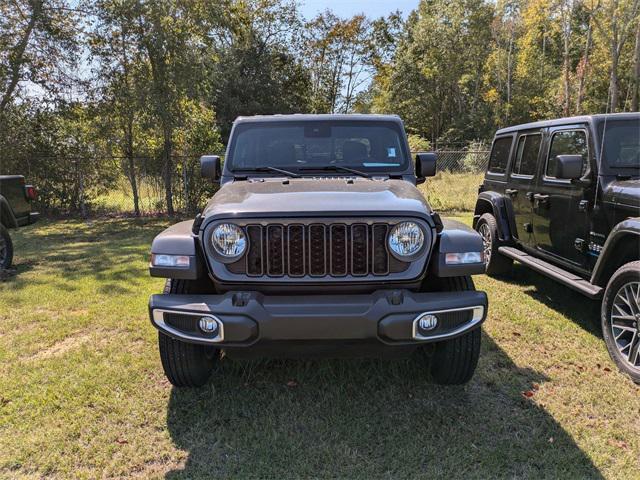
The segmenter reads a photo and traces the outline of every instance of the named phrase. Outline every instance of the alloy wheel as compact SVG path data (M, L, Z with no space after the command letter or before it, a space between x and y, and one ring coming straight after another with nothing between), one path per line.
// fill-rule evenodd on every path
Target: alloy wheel
M614 298L610 314L610 320L612 335L621 358L630 366L635 369L640 368L640 282L628 282L619 289Z
M479 232L482 238L485 263L487 265L489 265L491 257L492 245L491 232L488 224L482 223L479 228Z

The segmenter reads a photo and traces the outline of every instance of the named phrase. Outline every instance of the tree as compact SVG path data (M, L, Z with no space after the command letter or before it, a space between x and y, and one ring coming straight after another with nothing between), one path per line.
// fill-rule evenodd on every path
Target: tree
M640 21L639 14L640 0L598 0L591 7L595 24L601 34L608 44L610 60L609 75L609 112L615 112L619 107L619 69L620 59L626 43L633 33L633 29Z
M54 92L69 86L71 73L66 69L75 65L74 56L77 52L78 30L79 21L74 11L65 0L15 0L8 2L0 2L0 115L4 112L16 95L16 91L20 85L29 83L42 89L47 92Z

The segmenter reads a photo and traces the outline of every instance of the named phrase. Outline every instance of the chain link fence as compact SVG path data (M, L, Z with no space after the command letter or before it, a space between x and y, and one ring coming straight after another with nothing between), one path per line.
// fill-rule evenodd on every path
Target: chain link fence
M173 156L170 163L170 176L166 173L165 162L160 158L144 157L126 158L122 157L92 158L48 157L46 164L49 168L29 168L23 173L29 182L37 186L40 194L36 208L46 215L61 216L137 215L142 216L163 215L169 213L191 214L202 208L218 187L199 176L199 155ZM489 150L457 150L442 148L438 150L438 175L478 175L486 170L489 157ZM33 164L42 165L41 159Z

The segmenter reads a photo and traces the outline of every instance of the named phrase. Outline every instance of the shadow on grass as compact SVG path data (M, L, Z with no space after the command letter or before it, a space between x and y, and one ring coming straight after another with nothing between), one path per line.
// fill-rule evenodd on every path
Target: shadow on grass
M484 334L480 365L473 380L465 387L442 387L428 383L425 372L426 363L418 356L396 361L363 360L341 361L335 360L238 362L223 360L221 369L207 386L196 390L172 389L167 415L168 430L176 446L189 452L183 469L169 472L167 478L231 477L248 478L306 478L313 477L384 478L443 477L553 477L602 478L593 464L551 416L522 393L546 378L533 370L518 368L491 339Z
M147 271L141 271L139 261L149 255L151 242L154 236L166 227L166 220L125 219L127 220L95 220L91 222L74 221L40 224L38 228L31 228L27 234L21 231L18 244L20 258L29 259L17 266L19 274L33 267L34 262L48 272L62 274L63 280L58 287L67 291L77 290L78 282L91 278L101 283L101 293L113 292L124 293L135 291L140 282L141 275L147 275ZM14 290L40 280L31 278L27 282L18 275L9 280ZM21 268L24 263L27 267Z
M557 311L571 320L588 332L597 337L602 338L600 323L600 302L589 298L547 277L519 264L515 263L511 271L506 275L500 276L499 280L522 287L533 287L523 290L526 294L550 308Z

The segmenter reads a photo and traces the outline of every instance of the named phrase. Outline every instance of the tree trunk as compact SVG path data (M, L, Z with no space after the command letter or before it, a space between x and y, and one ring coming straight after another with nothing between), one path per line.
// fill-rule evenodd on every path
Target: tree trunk
M635 55L634 62L634 88L632 96L632 102L631 111L637 112L639 110L640 98L640 22L636 29Z
M135 162L133 148L133 131L132 120L128 118L128 123L126 129L126 155L128 163L128 174L127 176L131 187L134 206L134 213L138 218L140 215L139 196L136 173Z
M576 114L582 114L582 103L584 99L584 88L589 66L589 58L592 40L592 33L591 20L589 20L587 31L587 36L585 45L585 49L578 72L579 80L576 104Z
M618 104L619 93L618 86L618 66L619 60L615 46L613 46L612 50L611 67L609 87L610 101L610 105L609 112L612 113L616 112Z
M167 209L167 214L171 216L175 214L173 202L173 194L172 183L173 175L172 152L172 133L168 119L163 119L163 144L164 172L165 194Z
M570 26L566 25L570 22L570 17L564 20L565 24L563 27L564 30L563 35L564 44L563 55L564 85L564 104L563 113L566 118L571 114L570 91L570 55L569 48Z

